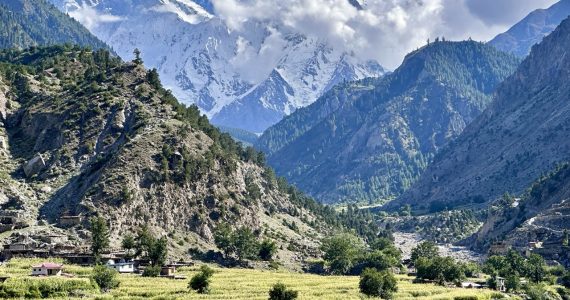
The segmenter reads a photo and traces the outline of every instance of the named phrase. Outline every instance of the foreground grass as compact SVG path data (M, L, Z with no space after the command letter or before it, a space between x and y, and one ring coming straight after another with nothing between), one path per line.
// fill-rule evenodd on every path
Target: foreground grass
M107 294L101 294L89 288L87 284L83 290L74 291L75 299L86 297L92 299L260 299L267 299L269 287L278 282L282 282L291 288L299 292L299 299L361 299L365 298L358 291L358 277L350 276L321 276L286 272L239 269L224 269L216 268L212 278L211 293L207 295L201 295L189 290L187 286L190 277L198 271L198 267L178 269L178 274L187 276L188 280L175 280L160 278L145 278L133 275L119 275L120 287ZM496 293L489 290L471 290L441 287L429 284L411 284L411 277L399 276L399 292L394 296L396 300L416 299L421 300L453 300L457 297L472 297L478 300L490 300ZM8 275L13 284L28 284L29 280L30 266L41 262L41 260L27 259L15 259L0 267L0 275ZM74 279L60 278L51 278L47 279L37 278L31 280L54 280L60 283L72 280L80 280L87 281L92 268L67 265L65 272L77 275ZM55 299L70 299L64 296Z

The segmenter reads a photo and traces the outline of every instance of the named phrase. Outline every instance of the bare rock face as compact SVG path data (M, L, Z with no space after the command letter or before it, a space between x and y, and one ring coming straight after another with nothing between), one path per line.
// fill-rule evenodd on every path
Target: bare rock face
M123 108L122 110L119 110L115 115L113 120L112 127L115 130L120 130L124 129L124 125L126 120L125 112Z
M0 154L3 151L7 150L8 147L7 142L5 137L0 136Z
M6 119L7 113L7 99L3 91L3 90L0 89L0 122L2 122Z
M29 161L23 166L24 172L25 173L27 177L31 177L37 174L43 170L46 166L46 164L41 154L37 153L36 156Z

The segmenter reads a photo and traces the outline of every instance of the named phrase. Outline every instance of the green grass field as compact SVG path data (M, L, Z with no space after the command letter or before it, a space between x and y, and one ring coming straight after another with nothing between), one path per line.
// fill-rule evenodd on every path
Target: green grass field
M36 259L15 259L0 267L0 275L12 277L4 284L18 286L23 289L30 282L49 280L49 284L61 284L68 281L73 281L78 290L74 292L74 298L105 299L268 299L268 291L272 285L278 282L282 282L292 289L299 291L299 299L361 299L366 298L358 292L358 277L346 276L321 276L288 272L241 269L225 269L215 268L216 272L212 278L211 293L207 295L201 295L189 290L187 286L189 279L183 280L175 280L160 278L145 278L133 275L119 275L120 287L106 294L101 294L89 285L88 277L91 272L91 268L67 265L64 272L74 274L76 278L29 278L30 266L42 262ZM490 300L496 292L488 290L471 290L442 287L430 284L411 284L412 277L399 276L399 289L394 298L398 300L414 299L423 300L453 300L457 297L473 296L480 300ZM178 269L178 275L185 275L189 278L197 272L197 267ZM69 299L63 296L58 299Z

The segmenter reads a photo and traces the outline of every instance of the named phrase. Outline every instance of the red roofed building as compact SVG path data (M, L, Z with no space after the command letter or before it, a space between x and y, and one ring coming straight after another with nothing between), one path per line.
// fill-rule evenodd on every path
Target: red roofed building
M63 270L63 264L49 263L43 263L40 265L32 266L32 276L60 276Z

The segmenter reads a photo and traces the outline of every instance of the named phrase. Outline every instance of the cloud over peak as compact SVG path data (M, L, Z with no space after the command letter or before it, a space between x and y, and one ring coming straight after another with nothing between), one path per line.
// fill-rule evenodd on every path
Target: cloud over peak
M555 0L373 0L361 1L363 9L359 9L347 0L211 0L216 12L232 30L242 30L243 23L253 20L269 23L271 27L284 29L325 40L335 47L347 50L364 59L375 59L389 68L397 67L406 53L424 44L427 39L439 36L445 36L451 39L466 39L470 37L481 40L489 40L495 35L503 31L534 9L551 5Z

